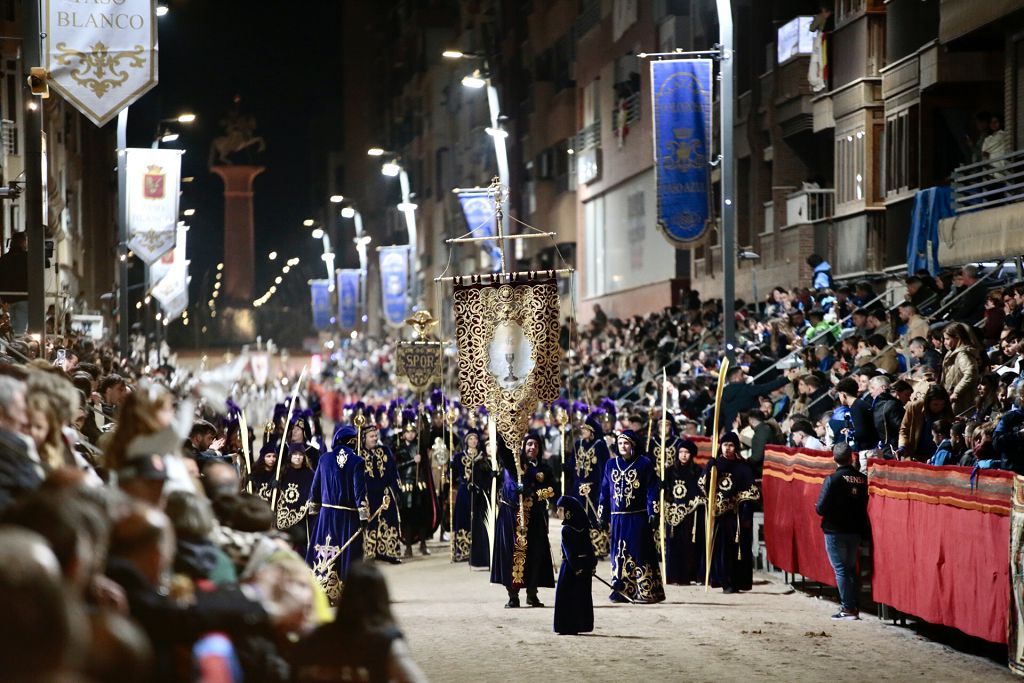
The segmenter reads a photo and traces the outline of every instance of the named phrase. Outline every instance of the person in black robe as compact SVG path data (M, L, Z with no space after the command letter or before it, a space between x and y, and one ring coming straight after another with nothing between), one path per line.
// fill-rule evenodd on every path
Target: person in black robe
M271 441L261 447L260 452L246 483L246 490L258 496L269 504L275 487L275 478L277 458L277 445Z
M753 560L752 547L752 524L754 509L761 496L749 464L739 456L739 437L733 432L728 432L721 438L719 455L710 460L701 475L699 486L709 505L714 504L715 512L712 553L710 559L710 581L712 586L721 588L726 593L750 590L752 586ZM717 467L718 471L716 491L709 495L711 469Z
M581 438L575 441L573 448L567 453L563 468L563 480L565 484L565 494L575 496L583 506L590 520L590 535L597 557L607 557L609 553L609 542L608 533L601 527L597 512L602 480L608 460L610 456L599 413L591 413L580 428Z
M561 540L562 561L555 591L554 618L554 631L561 635L574 635L593 631L594 613L592 590L592 577L597 565L597 560L590 535L590 519L577 497L565 495L561 497L557 504L564 512Z
M505 585L508 595L507 608L520 608L519 588L525 586L527 590L527 603L532 607L544 607L537 595L538 588L555 586L545 510L546 501L554 496L553 475L549 467L541 459L542 439L532 432L524 440L521 454L517 459L499 439L499 454L502 467L499 503L495 529L494 551L491 566L490 582ZM518 474L520 464L523 474Z
M451 465L451 481L455 488L454 523L454 531L452 543L452 562L468 561L472 552L473 536L479 526L475 519L480 508L478 502L483 490L476 478L480 463L487 458L480 446L481 436L477 430L469 430L464 437L465 450L454 454ZM483 557L483 566L486 566L486 551ZM489 491L489 479L487 485Z
M418 543L421 555L431 555L425 541L432 536L437 524L438 510L429 460L423 459L417 449L417 436L415 416L413 413L404 423L402 435L395 451L399 480L399 498L401 518L401 533L402 541L405 546L405 558L413 557L412 546Z
M308 544L308 531L306 519L308 510L308 502L312 486L314 472L303 444L293 443L289 445L288 460L282 469L276 513L276 525L279 530L286 531L296 551L305 556Z
M703 509L705 501L698 486L702 471L694 461L698 451L697 445L689 439L680 439L673 436L668 440L670 444L666 454L673 456L673 461L667 469L664 483L665 495L666 561L666 580L669 584L686 585L692 582L701 583L703 578L705 538Z
M363 446L361 453L364 459L366 491L371 513L380 510L373 522L369 524L364 534L364 555L393 564L400 564L400 512L398 502L399 480L397 462L391 450L379 443L379 432L375 424L367 424L362 431Z

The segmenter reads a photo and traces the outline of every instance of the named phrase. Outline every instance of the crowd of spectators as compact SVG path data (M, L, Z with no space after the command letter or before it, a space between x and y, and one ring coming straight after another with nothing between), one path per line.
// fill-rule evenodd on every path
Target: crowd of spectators
M238 468L239 430L204 406L198 388L169 390L161 372L120 362L110 349L82 339L63 338L41 345L29 337L0 343L0 602L6 612L0 649L0 680L18 683L76 680L105 681L277 681L342 680L341 663L366 680L422 680L394 623L383 578L373 566L354 566L335 612L290 537L275 530L275 520L267 501L244 492ZM339 654L342 642L354 646Z
M754 467L759 470L767 442L822 450L844 442L864 461L869 457L911 459L934 464L1005 468L1024 473L1024 457L1019 430L1024 420L1014 389L1023 367L1024 284L999 280L971 265L933 277L924 271L906 278L902 286L878 292L867 281L836 287L819 257L812 257L816 287L774 288L763 302L736 305L737 346L723 395L720 426L738 431ZM588 326L565 323L574 342L566 355L566 381L571 394L595 406L610 397L622 423L641 427L660 409L662 372L668 380L669 410L693 432L709 433L717 373L723 353L720 301L702 299L691 290L678 306L644 317L610 318L597 306Z

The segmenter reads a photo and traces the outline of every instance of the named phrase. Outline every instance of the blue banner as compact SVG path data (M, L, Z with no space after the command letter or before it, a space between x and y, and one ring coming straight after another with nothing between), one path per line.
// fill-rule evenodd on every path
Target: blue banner
M344 329L355 329L358 317L360 274L359 269L343 269L338 272L337 277L338 301L338 325Z
M688 246L703 237L709 215L710 175L709 159L712 136L712 60L689 60L653 61L651 65L652 81L652 108L654 120L654 151L656 172L657 226L669 241L678 247Z
M385 321L390 325L396 327L403 325L409 311L408 300L408 277L409 245L383 247L379 249L379 261L382 296L382 307Z
M468 228L473 237L485 237L497 234L497 218L494 198L484 189L473 189L459 192L459 199ZM500 250L497 241L480 242L483 251L490 256L490 271L497 272L500 268Z
M314 327L319 331L329 329L332 323L331 316L332 309L330 293L329 289L330 281L326 279L320 279L310 281L311 292L312 314Z

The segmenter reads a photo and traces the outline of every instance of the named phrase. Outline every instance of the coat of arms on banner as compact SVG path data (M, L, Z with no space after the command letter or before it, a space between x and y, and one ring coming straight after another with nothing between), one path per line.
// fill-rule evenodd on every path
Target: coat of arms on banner
M443 366L442 343L434 341L414 341L412 342L399 342L396 349L396 374L407 378L411 386L418 391L423 391L434 381L441 377Z
M456 337L459 353L459 384L462 403L469 408L484 406L490 411L506 444L513 448L526 433L532 413L538 402L550 402L558 398L560 387L559 364L561 349L558 342L560 305L557 284L555 279L516 281L493 285L474 277L470 284L464 284L465 279L456 279L454 290Z
M165 187L166 175L160 166L150 165L144 175L144 180L143 197L147 199L163 199L165 195Z

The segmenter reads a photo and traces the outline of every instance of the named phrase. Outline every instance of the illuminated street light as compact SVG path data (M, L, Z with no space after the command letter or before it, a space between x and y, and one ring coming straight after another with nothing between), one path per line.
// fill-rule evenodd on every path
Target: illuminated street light
M393 162L387 162L381 166L381 170L382 174L389 177L395 177L399 175L401 171L401 167L397 163Z
M283 280L282 276L277 276L275 279L275 284L281 284Z
M500 128L495 128L489 127L485 129L487 134L493 137L498 138L508 138L508 132Z
M461 81L463 86L474 89L479 89L484 88L487 84L487 79L483 76L479 70L475 70L472 74L465 76Z
M442 57L449 59L460 59L466 56L462 51L456 50L444 50L442 53Z
M312 237L316 239L320 239L324 236L324 232L321 228L317 228L312 231Z
M268 255L268 260L273 261L277 259L278 253L275 251L271 251Z
M343 195L335 194L336 195L331 195L329 199L331 203L336 203L334 204L342 203L345 199Z
M311 227L315 225L315 220L310 218L311 219L305 219L302 224L306 227Z
M356 212L354 208L349 206L345 206L341 211L341 215L343 218L350 219L354 217Z
M196 119L196 115L193 113L181 113L176 119L178 123L187 124L193 123Z
M222 262L217 264L217 270L222 272L224 265Z
M170 9L165 5L157 5L156 10L156 17L163 17L167 15Z
M179 139L180 135L176 133L171 132L163 134L159 139L159 142L164 143L171 142L175 141Z
M187 217L191 217L191 216L195 215L196 211L194 208L184 209L183 215Z
M373 147L367 150L367 154L370 156L377 157L385 155L385 150L379 147Z

